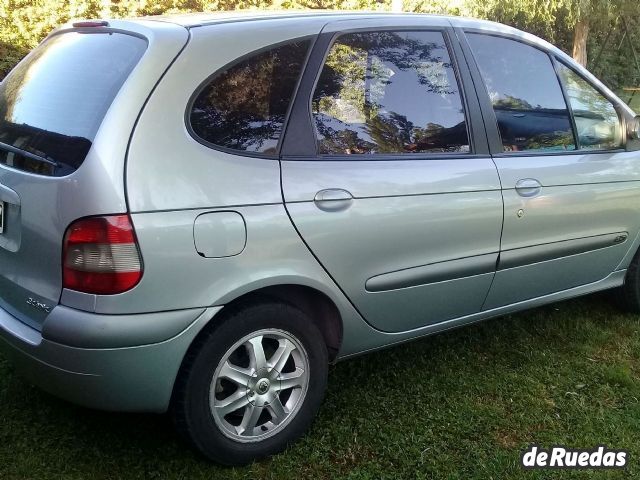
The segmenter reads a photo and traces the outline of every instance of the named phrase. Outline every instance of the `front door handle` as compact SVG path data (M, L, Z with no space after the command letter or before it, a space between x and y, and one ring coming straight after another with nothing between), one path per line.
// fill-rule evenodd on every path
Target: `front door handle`
M325 189L320 191L315 195L314 200L315 205L321 210L331 212L345 210L350 207L353 202L353 197L351 193L343 189Z
M515 189L518 194L523 197L532 197L536 196L540 193L542 188L542 184L538 180L530 178L527 178L518 180L516 184Z

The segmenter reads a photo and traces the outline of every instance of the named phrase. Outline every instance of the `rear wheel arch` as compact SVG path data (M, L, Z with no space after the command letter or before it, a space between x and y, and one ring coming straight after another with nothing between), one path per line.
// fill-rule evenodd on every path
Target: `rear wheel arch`
M342 316L337 306L326 294L315 288L299 284L276 284L255 289L241 294L225 302L225 306L210 319L193 339L183 358L178 374L180 376L189 354L198 348L202 340L208 333L236 311L255 303L268 301L286 303L297 308L309 316L322 334L327 349L330 362L336 361L343 339L343 323Z
M297 308L309 316L322 334L327 350L329 362L334 362L338 355L343 339L343 323L341 314L337 306L326 294L315 288L298 284L277 284L256 289L242 294L227 302L224 307L213 316L192 340L183 358L175 379L170 404L174 403L176 391L180 379L184 374L186 368L190 363L190 359L200 348L204 339L208 337L209 333L235 312L245 307L256 303L268 301L286 303Z
M330 362L335 360L341 347L343 336L343 326L342 317L337 306L326 294L315 288L297 284L278 284L257 289L241 295L226 303L224 307L210 322L214 325L223 320L229 312L233 311L253 302L268 300L290 304L307 314L313 321L321 332L329 354Z

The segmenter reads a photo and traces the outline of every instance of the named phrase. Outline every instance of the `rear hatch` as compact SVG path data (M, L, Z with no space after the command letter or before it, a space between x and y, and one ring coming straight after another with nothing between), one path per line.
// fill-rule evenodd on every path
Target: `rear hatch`
M63 237L67 226L74 220L84 216L126 212L123 180L124 162L127 143L136 118L147 97L164 70L186 42L187 34L184 28L157 23L160 32L155 32L155 22L98 22L85 24L80 28L63 29L49 37L14 69L0 85L0 307L38 330L46 316L60 300L62 288L61 262ZM151 50L159 51L155 58L147 60Z

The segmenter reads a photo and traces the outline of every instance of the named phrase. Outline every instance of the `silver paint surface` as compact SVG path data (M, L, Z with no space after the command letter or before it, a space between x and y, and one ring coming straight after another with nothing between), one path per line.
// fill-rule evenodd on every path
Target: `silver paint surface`
M108 20L113 27L134 31L149 39L149 49L110 107L86 161L74 174L63 178L39 177L0 166L0 199L7 203L7 230L0 240L0 343L27 377L47 390L81 404L110 410L165 411L180 364L192 341L207 323L218 321L225 304L260 288L281 285L303 285L327 296L337 307L344 330L338 358L348 357L489 318L621 285L627 268L640 243L640 156L639 152L495 157L461 156L449 159L399 159L391 161L271 160L213 150L193 140L184 121L187 103L200 84L227 63L260 48L292 39L353 28L392 27L420 28L455 26L518 36L573 63L565 54L540 39L505 26L468 19L417 15L322 13L196 15L128 21ZM131 212L144 263L144 277L133 290L112 297L61 290L61 249L63 232L72 221L83 216ZM542 245L627 232L626 242L488 273L473 263L479 259L496 262L499 252L520 250L531 257ZM29 298L53 307L49 314L26 303ZM246 228L244 246L238 221L226 215L236 211ZM576 66L588 79L610 94L591 74ZM218 230L228 232L228 238L215 237ZM631 111L620 102L619 108L631 116ZM367 281L378 286L367 291Z

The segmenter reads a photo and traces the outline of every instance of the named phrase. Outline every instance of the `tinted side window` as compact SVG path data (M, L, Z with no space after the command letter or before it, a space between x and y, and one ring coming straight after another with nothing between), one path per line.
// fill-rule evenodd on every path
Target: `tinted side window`
M520 42L504 38L480 34L468 34L467 36L493 105L505 151L548 150L575 150L575 143L569 114L563 94L551 60L547 54L535 48Z
M321 154L367 154L469 152L467 128L458 85L443 36L440 32L367 32L341 35L331 48L314 93L312 106Z
M306 57L311 41L298 41L258 53L230 66L217 74L195 99L190 114L191 127L196 135L207 142L214 145L244 151L274 154L282 131L284 120Z
M574 117L580 149L598 150L619 148L622 144L622 138L619 117L612 103L585 80L567 66L559 64L559 72L561 80L564 84Z

